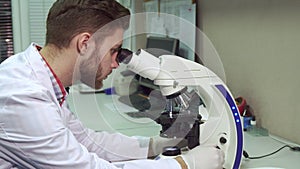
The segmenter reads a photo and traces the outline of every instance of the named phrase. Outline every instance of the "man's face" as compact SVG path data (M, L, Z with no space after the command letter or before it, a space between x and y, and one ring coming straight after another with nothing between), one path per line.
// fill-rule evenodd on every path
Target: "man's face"
M112 70L118 67L119 65L116 60L117 54L118 54L118 50L122 45L123 33L123 29L116 29L112 35L107 36L103 39L91 40L88 45L89 49L87 53L81 58L83 58L80 63L80 80L87 85L96 89L102 88L103 84L103 80L107 78L108 75L112 73Z

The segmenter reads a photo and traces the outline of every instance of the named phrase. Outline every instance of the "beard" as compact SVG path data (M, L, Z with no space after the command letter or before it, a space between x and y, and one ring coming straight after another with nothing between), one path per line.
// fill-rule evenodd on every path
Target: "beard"
M92 68L87 64L86 66L84 63L80 71L81 76L80 81L88 86L96 89L100 89L103 85L103 80L101 74L101 68L100 68L97 70L96 70Z
M98 58L96 56L96 52L94 52L87 58L82 60L80 66L79 65L80 81L83 83L95 89L100 89L103 85L102 71L102 67L100 66L100 62Z

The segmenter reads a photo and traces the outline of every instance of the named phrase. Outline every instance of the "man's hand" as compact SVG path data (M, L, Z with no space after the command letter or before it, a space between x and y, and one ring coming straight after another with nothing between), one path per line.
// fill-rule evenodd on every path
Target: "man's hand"
M188 152L187 153L177 157L174 159L181 165L182 169L221 169L223 168L224 160L224 155L223 151L212 146L198 146Z

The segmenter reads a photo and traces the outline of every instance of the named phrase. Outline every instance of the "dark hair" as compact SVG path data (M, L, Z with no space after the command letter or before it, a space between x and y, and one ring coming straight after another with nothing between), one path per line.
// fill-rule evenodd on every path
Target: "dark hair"
M64 47L68 47L71 40L74 36L83 32L88 32L92 34L105 25L109 23L118 19L117 24L119 28L127 29L129 25L129 17L130 13L129 10L114 0L57 0L52 6L48 14L47 22L46 45L50 43L55 45L60 48Z

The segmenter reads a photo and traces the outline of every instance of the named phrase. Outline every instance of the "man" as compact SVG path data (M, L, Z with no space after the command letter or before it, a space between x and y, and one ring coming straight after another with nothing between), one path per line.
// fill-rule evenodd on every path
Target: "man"
M121 168L125 169L156 168L192 169L201 168L222 168L223 158L223 152L213 147L204 147L198 146L185 155L179 156L175 158L158 160L146 160L147 156L160 153L161 147L169 142L168 140L130 137L119 134L111 134L104 132L95 132L86 128L82 124L67 107L66 99L67 95L65 88L70 86L79 81L95 88L102 88L102 82L118 65L116 59L118 50L122 45L123 32L128 28L130 12L114 0L57 0L50 9L47 20L47 28L46 43L43 48L33 43L24 52L14 55L2 63L0 67L0 168L39 168L82 169L87 168L98 169L114 169ZM116 161L128 161L121 164L111 163Z

